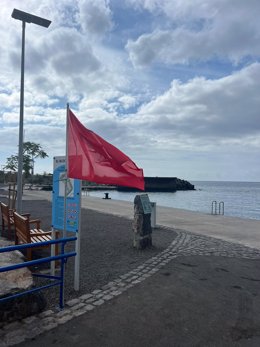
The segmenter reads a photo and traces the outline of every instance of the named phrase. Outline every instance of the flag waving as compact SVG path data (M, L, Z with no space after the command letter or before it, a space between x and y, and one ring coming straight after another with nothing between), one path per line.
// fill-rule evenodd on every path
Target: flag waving
M143 170L138 168L131 159L118 149L90 130L89 130L83 126L70 109L68 109L68 136L67 140L68 156L68 177L80 179L102 184L107 184L132 187L144 190L144 183Z

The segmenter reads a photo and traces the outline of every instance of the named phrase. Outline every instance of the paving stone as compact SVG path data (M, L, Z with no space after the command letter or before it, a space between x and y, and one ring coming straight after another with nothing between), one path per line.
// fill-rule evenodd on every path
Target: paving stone
M126 283L122 282L123 283L119 283L119 287L121 288L126 286ZM138 278L138 277L137 276L137 278Z
M119 291L115 291L111 292L111 295L116 296L120 295L122 292L118 290Z
M58 318L63 317L71 313L71 310L64 309L62 310L55 314L57 315L54 315Z
M106 295L102 298L107 301L113 299L113 296L111 295Z
M17 336L22 335L24 335L24 331L26 330L20 328L20 329L15 330L8 332L7 336L9 336L7 337L11 339L14 338L17 334Z
M54 311L52 310L49 310L42 312L39 314L38 315L39 318L45 318L46 317L54 314Z
M128 277L128 274L126 274L119 277L124 280L125 279Z
M142 282L140 280L136 280L131 283L133 284L137 284Z
M48 324L44 326L43 325L43 330L46 331L52 330L53 329L57 327L58 325L58 323L57 322L53 322Z
M83 295L80 297L81 298L79 299L84 301L94 296L92 295L94 294L85 294L86 295Z
M30 329L30 331L26 333L27 338L33 339L34 338L43 332L43 330L41 328L37 327L38 328Z
M26 337L23 335L17 335L11 338L8 335L5 341L3 342L8 346L12 346L23 342L24 340L25 342Z
M39 320L39 318L35 316L30 316L25 318L21 321L26 324L30 324L37 320Z
M100 293L96 295L95 294L95 298L99 299L103 297L104 295L104 293L102 292Z
M72 319L73 315L72 317L72 313L71 315L68 315L58 318L57 323L59 324L63 324L67 322Z
M80 303L80 299L76 298L77 299L68 300L70 301L66 302L66 306L67 304L70 308L71 307L79 303Z
M9 331L15 330L20 328L21 323L19 322L14 322L4 325L3 329L6 330L11 330Z
M95 301L94 300L93 305L98 306L102 305L104 302L104 300L97 300L99 301Z
M55 318L53 316L51 317L45 317L45 318L41 320L41 324L43 325L47 325L54 322Z
M94 306L89 304L90 305L86 305L86 307L85 307L87 311L90 311L94 309L95 307Z
M84 303L80 303L76 305L71 308L73 312L74 311L75 311L84 307L86 305Z
M78 310L73 313L73 317L77 317L82 315L86 313L88 311L84 308L85 309L81 308L83 309Z
M93 297L92 297L88 299L87 298L86 303L93 303L96 299Z

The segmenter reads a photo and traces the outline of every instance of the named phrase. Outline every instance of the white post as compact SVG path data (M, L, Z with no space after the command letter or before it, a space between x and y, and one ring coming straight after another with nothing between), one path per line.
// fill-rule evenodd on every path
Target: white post
M74 289L77 291L79 291L80 283L80 247L81 229L81 199L82 185L82 181L80 181L80 190L79 195L80 193L79 200L79 207L78 226L77 239L75 245L75 252L77 253L75 259L74 281Z
M65 171L65 183L64 202L64 217L63 234L63 238L67 237L67 232L66 228L67 224L67 186L68 178L67 174L68 158L68 117L69 107L69 103L67 103L66 122L66 152Z
M52 261L51 264L51 275L54 276L55 274L55 261ZM55 254L55 246L53 243L51 246L51 256L54 256ZM52 228L52 240L56 239L56 234L54 228Z

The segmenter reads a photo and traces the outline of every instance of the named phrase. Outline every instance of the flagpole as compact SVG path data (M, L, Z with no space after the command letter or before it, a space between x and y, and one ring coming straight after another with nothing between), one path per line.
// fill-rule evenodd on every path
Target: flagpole
M80 179L79 198L79 204L78 219L78 223L77 238L75 244L75 251L76 253L74 267L74 289L79 292L80 282L80 253L81 221L81 181ZM67 219L67 193L68 171L68 148L69 146L68 142L69 128L69 103L67 103L67 110L66 131L66 164L65 168L66 176L65 189L66 195L65 193L64 209L66 209L64 215L64 237L66 237L67 231L66 233Z
M65 183L64 202L64 218L63 233L63 237L66 238L67 236L67 232L66 228L67 224L67 184L68 178L67 174L68 170L67 171L68 165L68 123L69 107L69 103L67 103L66 122L66 152L65 171Z
M79 209L78 214L79 212L78 221L78 228L77 237L75 245L75 250L76 252L74 270L75 268L74 275L74 289L77 291L79 291L80 287L80 250L81 230L81 197L82 185L82 181L80 180L79 200Z

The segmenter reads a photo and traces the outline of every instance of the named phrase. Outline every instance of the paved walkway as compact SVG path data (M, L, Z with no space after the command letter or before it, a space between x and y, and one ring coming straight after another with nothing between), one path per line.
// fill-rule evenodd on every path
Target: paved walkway
M0 347L17 345L27 347L63 346L116 347L127 346L132 347L205 346L260 346L260 305L258 268L260 264L260 251L213 238L178 230L176 238L168 248L136 268L104 286L67 302L64 310L59 312L50 310L5 326L0 332Z
M157 206L156 220L157 224L177 229L184 230L199 234L210 236L224 240L242 244L251 247L260 249L260 220L252 220L218 215L204 214L180 209ZM123 201L104 199L86 196L82 200L82 205L83 207L99 211L105 213L117 215L129 218L133 218L133 204L129 202ZM39 197L51 200L51 193L42 191L26 191L25 198L39 198Z
M177 229L177 236L169 247L143 264L102 287L66 303L65 309L60 312L49 310L37 315L5 326L0 332L0 346L6 347L20 343L20 347L63 346L119 347L124 346L134 347L205 346L260 346L260 292L259 288L260 240L258 233L260 222L227 217L206 215L181 210L157 207L157 223ZM126 202L88 198L82 202L85 207L103 212L132 218L133 212L132 205ZM50 198L50 194L46 192L25 192L28 199ZM252 248L245 247L248 243Z

